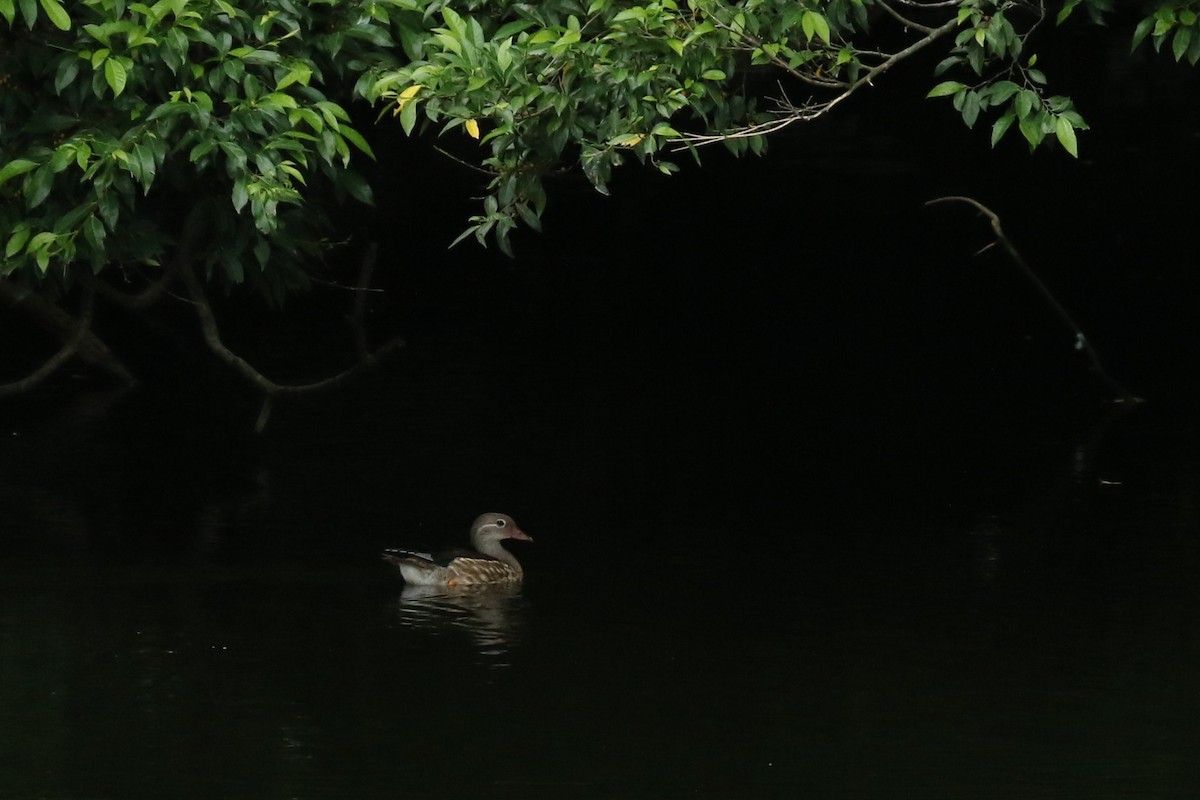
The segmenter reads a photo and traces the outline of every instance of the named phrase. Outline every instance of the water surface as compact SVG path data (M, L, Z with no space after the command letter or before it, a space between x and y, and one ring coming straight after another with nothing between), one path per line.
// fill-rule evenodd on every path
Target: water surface
M1200 719L1196 428L1185 415L1147 409L1113 419L1088 411L1071 422L993 415L969 423L919 414L906 430L858 419L757 418L741 412L757 400L731 395L715 405L645 392L598 397L565 381L489 410L432 390L402 415L336 422L322 407L296 411L262 442L175 424L149 427L139 400L99 423L32 420L4 442L6 518L0 553L0 796L42 798L202 796L261 798L490 797L1185 798L1200 788ZM446 597L408 593L377 554L382 545L458 545L472 516L487 509L511 512L538 542L518 549L530 577L519 591ZM469 457L482 441L514 452L502 469ZM577 413L591 402L608 417Z

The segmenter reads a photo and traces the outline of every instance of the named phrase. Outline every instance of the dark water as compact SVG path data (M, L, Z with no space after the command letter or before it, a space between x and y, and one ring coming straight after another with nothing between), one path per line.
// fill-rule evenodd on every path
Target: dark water
M518 239L519 262L478 267L479 251L422 251L406 237L383 243L379 319L394 314L415 345L397 364L338 396L280 406L261 440L245 433L258 409L225 378L170 388L191 370L176 350L144 357L169 378L125 398L67 391L0 406L0 798L925 798L1188 798L1200 796L1200 448L1195 364L1200 356L1192 207L1168 199L1195 186L1190 131L1149 122L1142 107L1119 136L1090 140L1081 165L1011 148L989 153L973 133L929 142L922 122L887 111L746 169L749 182L709 186L711 169L632 188L639 202L609 206L586 190L551 207L545 240ZM518 549L529 579L515 594L410 598L377 554L384 545L456 546L482 511L510 512L538 541ZM1061 329L1002 259L969 256L989 240L978 218L921 206L933 196L967 193L995 206L1017 243L1146 405L1122 415L1102 406ZM278 319L262 311L229 338L272 375L303 374L336 348L267 332ZM453 221L470 212L411 191L406 172L389 202ZM123 343L134 353L155 331L134 330ZM899 127L912 142L875 135Z
M977 412L954 417L880 391L833 416L822 402L795 400L811 414L764 411L765 390L700 392L712 376L677 372L669 382L607 380L621 369L595 361L477 399L468 391L497 366L487 353L411 385L408 371L338 399L281 413L262 442L198 424L201 401L169 413L154 395L119 399L97 421L78 411L33 415L3 432L4 523L0 564L0 796L21 798L262 797L532 797L1193 798L1200 787L1200 579L1198 427L1188 414L1160 404L1110 418L1097 405L1063 400L1054 414ZM513 514L538 542L520 549L529 579L518 593L409 598L376 553L385 543L457 544L471 516L493 507ZM527 378L538 365L509 363L506 374ZM893 424L899 404L909 425Z

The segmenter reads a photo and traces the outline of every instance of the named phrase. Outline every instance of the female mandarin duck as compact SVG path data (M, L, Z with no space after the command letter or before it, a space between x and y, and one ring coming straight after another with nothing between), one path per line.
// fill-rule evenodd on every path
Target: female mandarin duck
M479 516L472 525L470 535L474 551L461 551L437 558L429 554L397 549L385 550L383 558L398 567L406 583L415 586L442 586L453 587L486 584L510 584L522 581L523 570L514 556L500 544L503 539L515 539L533 542L532 538L520 530L512 518L504 514L489 513Z

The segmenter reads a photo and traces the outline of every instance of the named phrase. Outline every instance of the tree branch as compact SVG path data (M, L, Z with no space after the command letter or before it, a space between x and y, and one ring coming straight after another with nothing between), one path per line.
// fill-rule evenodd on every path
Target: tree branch
M49 302L30 288L0 278L0 298L9 308L22 311L40 328L64 344L53 358L58 359L73 340L69 354L63 358L76 357L85 365L111 377L124 385L131 386L137 382L133 374L90 329L90 325L80 329L78 320L57 306ZM61 365L60 361L39 379L24 388L32 388ZM93 303L91 297L93 288L85 281L84 286L88 307ZM24 382L19 381L7 386L15 386Z
M83 281L91 285L102 298L126 310L139 311L150 307L160 300L174 279L174 273L173 269L168 268L160 277L148 286L135 293L124 292L98 278L89 271L82 271Z
M354 334L357 353L360 360L369 359L369 349L364 325L365 303L377 259L378 247L377 242L371 242L364 253L360 269L360 273L351 315L351 324Z
M990 209L972 198L961 196L949 196L928 201L926 205L950 202L960 202L970 205L987 218L997 241L1015 264L1033 285L1063 323L1075 336L1075 347L1088 357L1092 371L1107 385L1114 395L1113 402L1134 404L1142 402L1142 398L1135 396L1109 375L1103 366L1098 354L1080 327L1029 265L1004 233L998 215Z
M59 351L49 358L39 367L23 379L5 384L0 384L0 396L9 396L25 392L39 385L76 354L89 335L93 317L95 292L89 287L84 286L80 313L75 322L74 331L70 337L65 340ZM0 281L4 286L11 286L6 282ZM128 382L133 383L131 374Z
M256 427L256 432L261 432L268 421L274 398L278 396L293 396L330 391L341 387L401 349L406 343L401 337L396 337L372 352L362 352L358 362L344 371L322 380L307 384L295 385L278 384L265 376L248 362L227 347L221 339L219 327L202 285L191 266L186 264L179 269L179 276L189 294L201 326L202 335L210 350L237 374L265 397ZM360 340L365 351L365 336Z
M958 28L957 18L951 18L937 28L927 29L928 33L907 47L893 54L843 90L840 94L828 101L800 107L791 107L776 119L744 127L730 132L715 134L684 134L678 139L681 143L675 150L684 150L691 146L701 146L713 144L731 139L744 138L773 134L797 122L810 121L826 114L865 85L873 85L873 80L887 72L892 66L906 59Z

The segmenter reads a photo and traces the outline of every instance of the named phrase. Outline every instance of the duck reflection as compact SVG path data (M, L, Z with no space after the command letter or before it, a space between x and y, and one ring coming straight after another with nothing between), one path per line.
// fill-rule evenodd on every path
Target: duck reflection
M504 658L517 641L524 615L524 602L519 585L499 584L451 587L405 586L396 604L396 619L402 626L435 632L454 630L465 632L481 655L491 658Z

